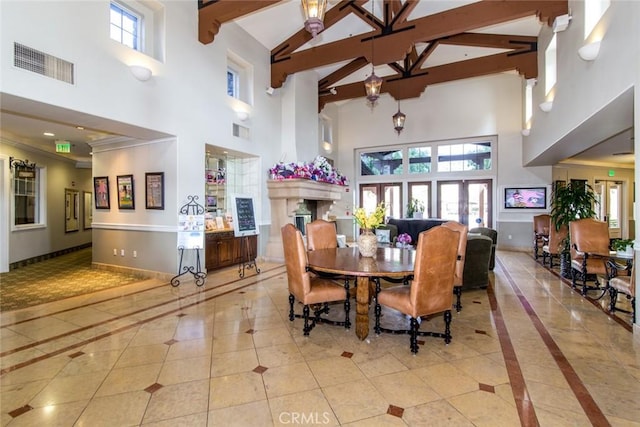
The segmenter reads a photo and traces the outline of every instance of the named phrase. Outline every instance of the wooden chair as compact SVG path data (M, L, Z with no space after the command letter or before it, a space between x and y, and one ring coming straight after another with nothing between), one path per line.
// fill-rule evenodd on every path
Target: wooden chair
M560 257L564 250L564 242L568 235L569 230L566 225L561 226L559 230L556 230L556 226L552 222L549 232L548 242L542 247L542 253L543 257L542 264L545 265L548 257L549 263L549 268L553 268L553 258L560 258Z
M336 227L334 223L319 219L318 219L306 224L307 250L313 250L330 248L334 248L338 247Z
M294 225L289 223L282 227L281 232L282 236L289 291L289 301L290 307L289 320L293 321L295 317L302 317L304 321L303 333L306 337L315 326L317 322L321 322L342 325L346 328L350 328L349 314L350 306L348 295L348 281L344 286L330 279L318 277L307 271L307 255L302 238L302 234ZM344 301L345 318L344 322L336 322L319 317L329 312L328 302ZM294 303L296 299L303 304L303 312L302 316L294 314ZM311 304L320 308L314 308L314 314L310 323L310 308Z
M629 311L616 308L617 298L619 293L626 295L626 298L630 300L632 318L631 323L635 324L636 320L635 281L635 264L636 260L634 255L632 263L624 266L622 266L611 259L606 262L607 276L608 283L607 288L609 292L610 300L609 310L612 314L616 310L629 313ZM621 270L625 272L625 276L620 274Z
M453 291L456 296L456 302L455 306L457 312L460 312L462 307L461 302L461 298L463 282L463 278L466 254L468 226L462 224L454 221L450 221L443 224L442 226L449 228L460 233L459 243L457 250L457 259L454 280L454 286Z
M399 285L382 290L376 282L375 308L375 332L403 333L410 335L410 348L413 354L418 352L417 336L431 336L444 338L446 345L451 341L450 325L452 317L451 310L453 299L453 290L460 234L447 227L438 226L419 234L415 257L414 276L410 286ZM381 304L410 317L410 330L393 330L384 328L380 326ZM419 331L422 316L434 315L440 313L444 313L445 328L444 332Z
M534 257L536 261L539 257L539 253L543 250L544 243L545 244L550 231L551 218L549 214L542 214L533 216L533 226L534 236L533 241ZM543 264L544 262L544 256L543 258Z
M572 287L576 288L578 277L582 284L582 295L585 296L589 290L604 290L600 286L597 276L606 277L607 273L604 260L607 260L610 254L609 244L610 244L608 223L591 218L585 218L569 222L572 282ZM595 280L595 286L588 286L586 282L590 279Z

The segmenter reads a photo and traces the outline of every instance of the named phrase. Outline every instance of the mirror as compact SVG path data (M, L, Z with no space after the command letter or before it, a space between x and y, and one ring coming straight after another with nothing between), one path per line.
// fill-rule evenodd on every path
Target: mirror
M79 194L78 190L69 189L65 189L65 232L71 232L79 230Z
M84 207L83 211L84 215L83 227L85 230L92 228L92 205L93 207L92 199L93 195L92 192L88 192L84 191Z

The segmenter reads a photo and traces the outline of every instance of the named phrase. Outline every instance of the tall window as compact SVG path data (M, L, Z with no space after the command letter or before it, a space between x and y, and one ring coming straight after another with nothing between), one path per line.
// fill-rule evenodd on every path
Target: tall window
M557 56L556 41L556 34L554 34L545 52L545 95L548 95L551 90L555 85L557 76L557 69L556 60Z
M14 177L13 181L14 187L14 225L19 226L23 225L36 224L41 223L39 198L40 196L40 176L38 168L16 165L14 171Z
M253 104L253 66L241 57L230 50L227 54L227 65L226 69L227 87L227 95L240 101L246 105L239 104L245 108Z
M240 80L238 72L232 68L229 67L227 70L227 94L232 97L238 99L240 91L239 88Z
M585 20L584 25L584 38L587 39L608 8L610 4L610 0L584 0L584 8L585 6L584 17Z
M140 40L141 16L130 10L124 7L118 3L112 2L110 6L110 37L126 46L136 50L142 50Z

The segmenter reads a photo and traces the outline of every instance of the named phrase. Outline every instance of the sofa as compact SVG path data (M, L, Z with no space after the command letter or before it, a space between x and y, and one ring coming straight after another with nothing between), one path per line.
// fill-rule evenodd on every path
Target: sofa
M390 218L387 223L387 224L396 226L398 235L405 233L410 235L414 245L417 241L420 232L427 230L435 226L440 225L448 221L449 220L437 219L400 219Z

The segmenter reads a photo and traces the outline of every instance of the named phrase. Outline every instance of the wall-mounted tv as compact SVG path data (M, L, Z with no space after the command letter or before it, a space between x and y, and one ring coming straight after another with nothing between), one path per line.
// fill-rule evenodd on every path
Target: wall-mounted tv
M547 186L541 186L539 187L505 187L504 192L504 209L547 209Z

